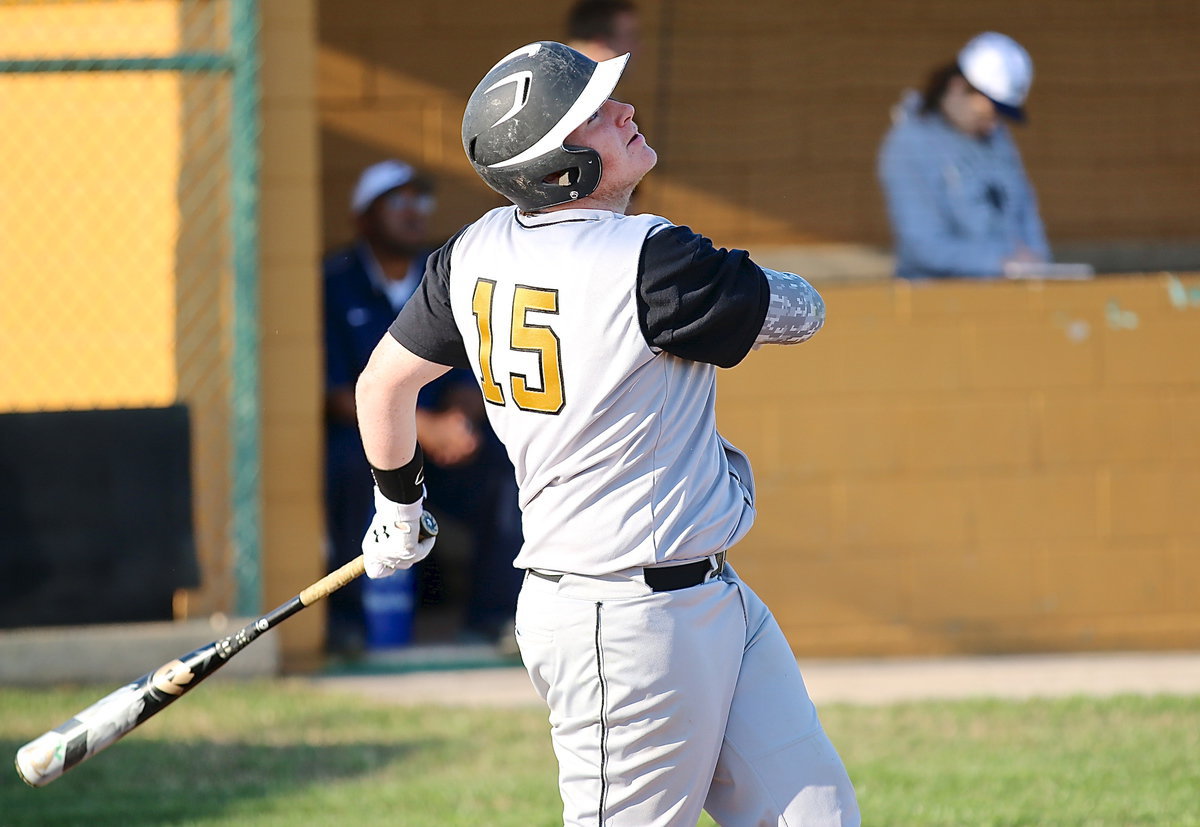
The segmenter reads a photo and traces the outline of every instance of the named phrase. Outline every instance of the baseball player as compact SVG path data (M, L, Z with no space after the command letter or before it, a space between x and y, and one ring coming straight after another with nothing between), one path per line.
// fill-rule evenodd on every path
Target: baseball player
M817 292L799 276L760 268L743 251L716 249L708 239L655 215L624 215L630 192L657 160L633 119L634 108L611 98L629 55L597 63L564 45L539 41L512 52L489 71L469 98L462 125L465 152L481 178L514 205L492 210L459 232L431 257L422 284L376 349L357 387L360 428L377 483L377 515L363 543L369 576L383 577L428 555L433 540L416 540L422 496L421 451L415 440L414 405L419 389L452 366L468 366L479 380L489 417L515 465L526 534L514 565L526 570L517 612L517 641L532 682L549 707L565 825L695 825L703 808L722 825L857 825L861 821L852 785L814 710L788 643L770 612L730 565L755 516L755 487L749 461L716 431L715 366L733 367L757 345L802 343L821 327L825 308Z

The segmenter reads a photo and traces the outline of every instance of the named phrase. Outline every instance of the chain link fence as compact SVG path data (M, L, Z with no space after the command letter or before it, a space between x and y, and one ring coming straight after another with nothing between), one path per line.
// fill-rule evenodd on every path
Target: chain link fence
M194 515L202 587L177 599L176 615L223 611L253 612L259 604L258 392L256 231L257 193L257 10L255 0L0 1L0 249L0 412L141 408L186 404L190 414Z

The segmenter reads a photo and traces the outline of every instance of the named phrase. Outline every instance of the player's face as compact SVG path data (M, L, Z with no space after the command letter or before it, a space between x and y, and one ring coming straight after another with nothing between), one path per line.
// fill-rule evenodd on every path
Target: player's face
M642 178L656 164L657 154L646 142L633 119L635 110L632 105L609 99L590 118L568 135L563 144L570 146L584 146L593 149L600 155L602 166L601 181L593 197L604 197L623 193L627 196Z

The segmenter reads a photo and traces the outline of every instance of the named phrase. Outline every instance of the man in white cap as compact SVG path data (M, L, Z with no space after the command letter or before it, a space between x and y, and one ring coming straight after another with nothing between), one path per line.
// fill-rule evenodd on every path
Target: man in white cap
M908 278L955 277L992 278L1051 258L1034 191L1027 178L1018 151L1003 121L1024 122L1024 105L1033 77L1032 61L1024 48L1004 34L985 32L971 39L959 52L955 61L932 71L923 95L910 90L893 113L893 125L882 145L877 165L895 241L897 276Z
M374 512L373 483L358 432L353 386L377 343L418 286L430 251L428 222L435 205L431 183L407 163L389 159L365 168L353 190L350 205L356 241L327 255L324 264L324 313L326 441L326 504L330 571L360 555L362 535ZM437 481L438 497L431 505L473 529L475 557L465 623L478 636L496 639L512 616L520 580L510 564L521 541L512 468L483 417L482 400L470 372L462 371L447 376L424 391L417 422L429 460L429 476ZM354 583L330 597L327 643L331 653L354 654L368 642L361 583Z

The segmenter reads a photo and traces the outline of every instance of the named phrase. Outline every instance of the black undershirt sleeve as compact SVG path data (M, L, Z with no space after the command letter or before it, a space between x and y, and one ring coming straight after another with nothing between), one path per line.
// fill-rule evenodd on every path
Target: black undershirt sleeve
M465 368L470 367L465 347L451 310L449 288L450 260L454 244L464 231L465 226L429 257L423 277L414 294L403 307L389 329L390 334L409 351L428 361L452 367Z
M638 274L638 312L643 334L649 344L681 358L727 367L737 365L750 350L762 328L770 300L770 289L765 275L744 250L717 248L706 238L683 226L673 226L648 237L643 245Z

